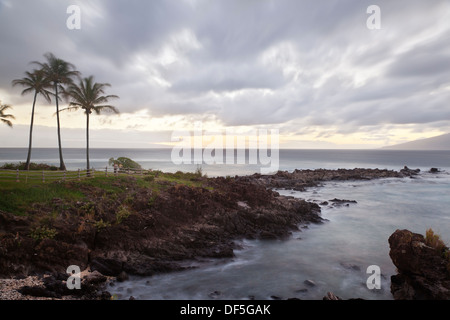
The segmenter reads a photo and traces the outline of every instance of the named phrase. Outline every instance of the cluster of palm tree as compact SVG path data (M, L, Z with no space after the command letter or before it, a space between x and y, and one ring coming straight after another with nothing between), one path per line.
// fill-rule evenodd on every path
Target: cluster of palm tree
M90 170L89 155L89 117L92 112L99 114L103 111L110 111L115 113L119 113L115 107L106 103L113 98L118 98L118 96L112 95L104 95L105 88L111 85L107 83L96 83L93 76L82 78L80 72L76 70L74 65L66 61L56 57L51 52L44 55L46 62L33 61L32 64L38 67L31 72L25 72L25 77L21 79L12 80L12 86L23 86L22 96L29 93L34 93L31 116L28 153L25 168L29 170L32 146L32 137L35 107L37 95L41 95L49 104L53 98L56 106L57 132L60 163L59 170L67 170L63 160L61 141L60 122L59 112L66 110L74 110L81 109L85 111L86 117L86 155L88 175ZM59 101L63 98L69 102L69 107L60 110L59 105Z

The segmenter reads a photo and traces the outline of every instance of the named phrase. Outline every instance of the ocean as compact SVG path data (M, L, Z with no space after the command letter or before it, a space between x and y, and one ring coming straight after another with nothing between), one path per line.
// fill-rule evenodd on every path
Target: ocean
M280 193L320 203L336 198L357 201L348 206L336 207L325 205L321 206L323 218L328 219L324 224L313 225L294 233L289 240L239 240L242 249L236 250L234 259L210 259L188 262L197 268L184 271L147 277L133 277L108 289L119 299L133 298L146 300L175 299L191 300L202 299L248 299L297 298L309 300L319 300L330 291L344 299L359 298L374 300L391 300L390 277L397 272L389 256L388 238L397 229L406 229L423 234L429 227L440 235L446 243L450 243L450 151L339 150L279 150L279 170L357 168L373 168L399 170L406 166L412 169L420 168L421 172L417 177L400 179L392 178L367 181L331 181L303 192L288 190L276 190ZM107 166L109 157L126 156L141 164L143 168L172 172L179 171L195 171L198 164L175 165L171 160L171 149L91 149L91 165L100 169ZM259 173L261 164L238 164L236 160L234 164L212 165L201 164L202 171L210 176L243 175ZM63 155L68 170L85 168L85 149L65 149ZM33 149L32 161L58 165L58 149ZM4 149L0 150L0 163L25 161L27 149ZM381 272L379 289L368 289L367 282L371 275L367 267L376 265ZM438 174L428 172L431 167L441 169Z

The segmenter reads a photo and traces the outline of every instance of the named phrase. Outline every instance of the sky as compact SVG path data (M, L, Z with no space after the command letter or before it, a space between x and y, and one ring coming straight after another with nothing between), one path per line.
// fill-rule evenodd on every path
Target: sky
M174 133L181 130L191 132L200 124L206 135L222 135L227 129L237 135L248 135L256 130L278 130L280 148L344 148L373 148L450 133L450 0L369 0L320 0L118 0L0 0L0 101L13 107L10 111L16 117L13 128L0 124L0 147L27 147L33 94L21 96L22 87L11 87L11 81L24 77L24 72L35 68L31 61L45 62L44 54L48 52L75 65L83 77L94 76L97 82L111 84L105 93L120 96L110 102L120 110L120 115L109 114L93 115L90 120L90 147L142 148L172 146ZM33 147L57 147L55 107L40 97L37 102L33 140ZM65 148L85 146L85 116L82 111L61 112L62 144ZM72 4L79 8L79 15L68 9ZM380 11L367 10L372 5L376 5Z

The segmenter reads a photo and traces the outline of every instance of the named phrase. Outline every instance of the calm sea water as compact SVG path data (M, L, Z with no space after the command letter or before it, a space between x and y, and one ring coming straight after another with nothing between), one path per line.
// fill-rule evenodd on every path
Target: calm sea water
M233 259L194 261L197 268L186 271L148 277L132 277L129 281L117 284L108 290L122 299L128 299L131 295L137 299L271 299L271 295L283 298L320 299L330 290L342 298L360 298L380 300L393 299L390 290L390 276L397 272L389 257L388 237L397 229L405 229L424 234L427 228L433 228L446 242L450 242L450 151L336 150L280 150L280 170L327 168L383 168L399 170L405 166L422 169L422 173L414 179L384 179L368 181L329 182L320 187L310 189L305 192L277 190L281 193L319 203L335 198L354 200L358 203L340 207L322 206L322 216L329 221L319 225L312 225L293 234L291 239L283 241L268 241L250 240L240 241L242 249L236 251ZM91 156L93 167L104 168L110 157L128 156L146 168L159 169L165 171L194 171L198 165L177 166L171 162L170 150L113 149L92 149ZM210 176L219 175L251 174L260 171L259 165L240 164L215 166L202 165L202 170ZM68 149L64 151L66 165L70 169L84 168L84 149ZM369 276L365 271L369 265L378 265L381 270L381 289L368 290L366 283ZM0 149L0 163L24 161L27 149ZM35 149L32 161L58 164L57 149ZM442 172L438 174L427 173L431 167L441 168ZM305 280L312 280L316 286L305 285Z

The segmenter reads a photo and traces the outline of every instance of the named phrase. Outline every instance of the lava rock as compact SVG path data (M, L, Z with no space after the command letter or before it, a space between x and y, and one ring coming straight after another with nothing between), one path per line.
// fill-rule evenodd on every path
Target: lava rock
M391 276L391 292L396 300L445 300L450 299L450 282L449 261L443 256L443 252L440 252L434 248L427 245L424 238L421 234L414 233L408 230L396 230L389 238L390 251L389 254L394 264L397 268L399 274Z

